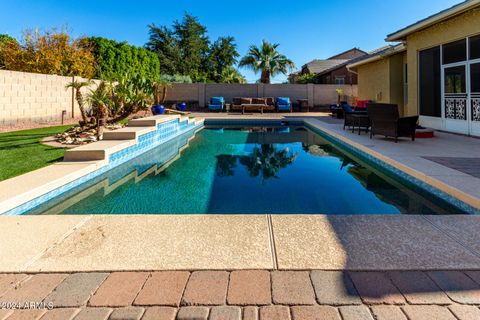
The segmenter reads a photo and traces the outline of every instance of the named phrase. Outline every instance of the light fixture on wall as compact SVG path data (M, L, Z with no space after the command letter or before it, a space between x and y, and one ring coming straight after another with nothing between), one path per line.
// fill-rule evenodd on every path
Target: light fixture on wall
M63 126L64 122L64 118L66 117L67 112L66 110L62 110L61 117L61 123Z

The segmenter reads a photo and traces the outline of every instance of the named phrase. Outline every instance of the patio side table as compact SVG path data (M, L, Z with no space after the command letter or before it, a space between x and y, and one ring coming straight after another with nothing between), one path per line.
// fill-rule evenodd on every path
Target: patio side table
M308 99L298 99L297 101L299 105L300 111L301 112L302 112L306 109L307 112L309 112Z
M361 130L363 127L364 129L367 134L370 126L370 120L368 116L369 115L363 114L354 115L356 114L352 115L353 120L352 133L355 131L355 127L358 127L358 133L360 136Z

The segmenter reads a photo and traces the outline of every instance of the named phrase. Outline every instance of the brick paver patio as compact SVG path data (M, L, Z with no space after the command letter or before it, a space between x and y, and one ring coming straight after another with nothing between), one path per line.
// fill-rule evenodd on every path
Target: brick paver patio
M285 271L253 270L218 271L191 271L123 272L102 272L63 274L48 273L28 274L0 274L0 319L139 319L172 320L177 319L248 320L252 319L269 320L287 319L296 320L325 319L330 320L385 320L396 319L405 320L454 319L461 320L480 319L480 271L459 272L455 271L397 271L393 272Z

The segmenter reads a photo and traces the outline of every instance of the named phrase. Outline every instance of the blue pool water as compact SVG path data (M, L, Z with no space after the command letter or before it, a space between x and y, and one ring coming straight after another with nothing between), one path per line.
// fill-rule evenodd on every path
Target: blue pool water
M219 128L208 128L194 134L182 135L125 163L110 171L29 212L31 214L137 214L214 213L331 214L449 214L462 212L440 199L419 190L414 186L399 182L397 178L350 155L316 134L302 127L285 127ZM179 148L187 145L184 149L179 154Z

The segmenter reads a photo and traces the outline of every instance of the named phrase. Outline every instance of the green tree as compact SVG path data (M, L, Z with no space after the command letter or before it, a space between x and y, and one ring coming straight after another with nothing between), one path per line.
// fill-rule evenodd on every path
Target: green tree
M231 67L235 64L239 55L236 46L235 41L233 37L219 37L215 42L211 43L208 36L206 27L199 22L198 18L186 13L181 21L175 21L171 29L165 26L149 25L149 40L146 44L146 48L156 53L160 62L160 68L161 74L168 75L179 75L188 76L195 82L222 82L222 74L226 68Z
M91 49L85 42L83 38L73 39L64 29L58 30L54 29L43 32L36 30L24 31L23 38L19 41L5 40L0 47L0 55L4 65L5 69L17 71L62 75L63 76L71 76L75 75L90 78L93 76L95 69L95 59Z
M79 106L79 107L83 122L83 124L87 124L88 122L87 115L84 106L84 98L81 89L88 86L92 84L92 81L82 81L74 80L66 85L66 88L71 88L75 90L75 97Z
M242 84L247 82L244 76L236 69L232 66L227 66L229 67L224 68L220 76L219 81L219 82L226 83L240 83Z
M186 13L182 21L175 21L173 26L174 32L177 37L182 60L182 62L179 66L179 70L181 74L189 74L193 79L204 78L206 73L205 67L207 62L210 42L207 33L207 28L198 21L198 18Z
M314 84L318 84L319 80L317 74L312 73L309 73L299 76L296 82L296 83L301 84L307 84L311 83Z
M102 81L97 87L96 89L90 91L88 95L88 100L92 107L93 112L95 116L97 125L97 139L99 140L103 135L104 127L110 106L113 104L112 99L112 87L108 82Z
M98 67L95 76L97 78L109 80L120 80L123 75L137 73L144 77L155 79L159 77L160 73L160 65L159 60L156 54L145 48L133 46L125 42L120 42L100 37L92 37L87 39L93 50Z
M149 26L149 40L146 44L146 48L157 54L159 61L161 74L165 74L172 75L180 73L179 66L181 63L181 56L176 36L171 30L164 26L157 27L154 23Z
M279 44L272 44L263 39L261 47L255 45L251 45L247 54L240 60L239 65L241 67L246 67L251 69L255 72L261 72L260 82L262 83L269 84L271 78L279 74L287 74L289 70L295 67L294 63L284 55L279 53L277 50Z
M17 43L17 41L12 37L7 34L0 34L0 69L4 69L5 67L4 58L3 60L2 51L2 47L3 47L10 44L8 43L11 42Z
M229 36L230 37L219 37L211 46L209 54L209 60L210 64L209 69L209 78L217 82L223 82L222 74L224 73L227 68L229 71L234 70L233 65L237 63L237 59L239 56L235 42L234 38Z

